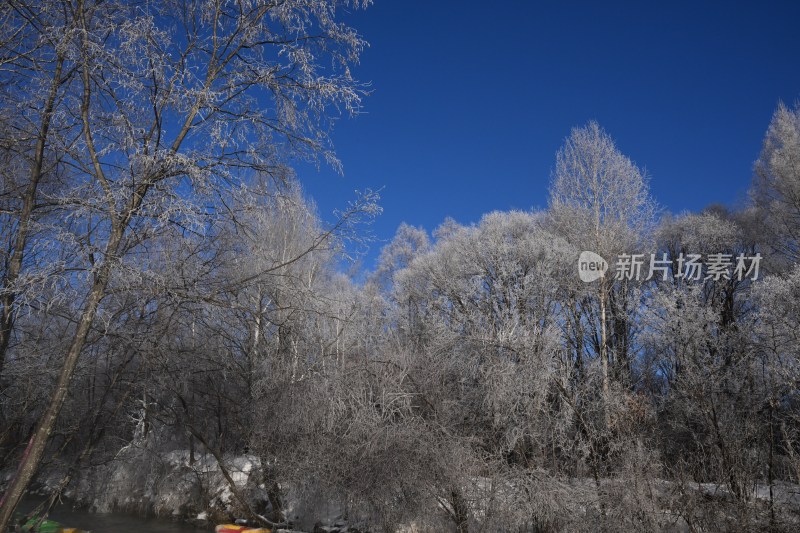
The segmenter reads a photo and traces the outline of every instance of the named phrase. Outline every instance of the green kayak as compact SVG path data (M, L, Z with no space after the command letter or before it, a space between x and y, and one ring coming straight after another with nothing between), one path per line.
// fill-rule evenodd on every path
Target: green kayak
M40 523L38 518L31 518L21 526L21 531L27 533L87 533L75 528L70 528L62 526L60 523L50 520L42 520Z
M41 520L41 523L38 518L32 518L25 523L22 527L22 532L41 533L59 533L64 529L60 523L50 520Z

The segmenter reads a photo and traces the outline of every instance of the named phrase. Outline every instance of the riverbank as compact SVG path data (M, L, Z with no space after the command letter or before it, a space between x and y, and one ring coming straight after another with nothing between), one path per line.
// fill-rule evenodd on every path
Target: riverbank
M213 531L213 524L230 522L248 515L250 511L268 517L272 512L260 460L253 455L227 455L223 458L225 473L212 454L190 453L186 450L157 453L146 447L126 447L110 461L82 468L60 494L70 504L58 506L60 517L69 509L79 516L96 516L100 525L119 516L155 520L167 520L187 527L186 531ZM281 487L283 496L283 513L294 529L282 530L299 533L316 531L337 532L358 532L358 525L345 519L346 511L340 507L321 500L307 500L289 487ZM36 501L57 491L67 471L67 465L49 464L37 477L30 491L33 497L27 501ZM14 471L7 469L2 472L2 486L10 481ZM102 532L90 522L90 529L95 533ZM69 523L71 513L60 522ZM249 510L245 508L240 498L244 499ZM74 527L82 527L86 520Z

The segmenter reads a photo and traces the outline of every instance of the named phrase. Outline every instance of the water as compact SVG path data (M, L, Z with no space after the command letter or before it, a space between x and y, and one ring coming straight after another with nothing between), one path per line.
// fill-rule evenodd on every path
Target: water
M67 504L55 505L49 516L51 520L57 521L66 527L76 527L94 533L203 533L213 531L213 527L198 527L187 524L164 519L146 518L116 513L104 514L90 513L83 511L74 510ZM31 499L26 499L19 505L19 511L28 512L34 509L43 500Z

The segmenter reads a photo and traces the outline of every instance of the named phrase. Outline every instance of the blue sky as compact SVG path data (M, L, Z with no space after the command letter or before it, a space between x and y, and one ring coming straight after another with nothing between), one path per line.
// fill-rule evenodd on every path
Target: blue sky
M448 216L470 224L489 211L546 207L550 172L558 149L571 128L596 119L617 142L619 148L649 174L652 194L661 206L671 211L698 210L713 202L734 205L744 199L764 133L779 99L792 104L800 98L800 2L535 2L415 1L377 0L374 6L346 17L370 43L353 75L372 84L373 94L365 100L364 113L354 119L341 119L332 136L345 169L343 178L329 169L300 168L300 179L325 219L350 199L354 189L382 189L383 215L371 227L377 239L390 240L401 221L432 230ZM362 266L371 270L381 244L375 243Z

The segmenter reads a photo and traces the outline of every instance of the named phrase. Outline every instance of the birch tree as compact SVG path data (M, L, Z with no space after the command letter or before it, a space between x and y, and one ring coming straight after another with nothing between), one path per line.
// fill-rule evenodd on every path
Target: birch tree
M653 223L654 206L644 174L631 160L620 152L611 137L594 121L583 127L573 129L557 154L550 189L550 208L557 230L573 244L601 255L612 265L617 255L645 242L642 237L647 235ZM602 366L602 387L607 401L610 384L609 353L610 324L609 298L615 287L624 290L611 280L613 272L609 272L597 283L597 299L599 307L598 327L599 331L598 355ZM627 353L618 353L617 357L626 358Z

